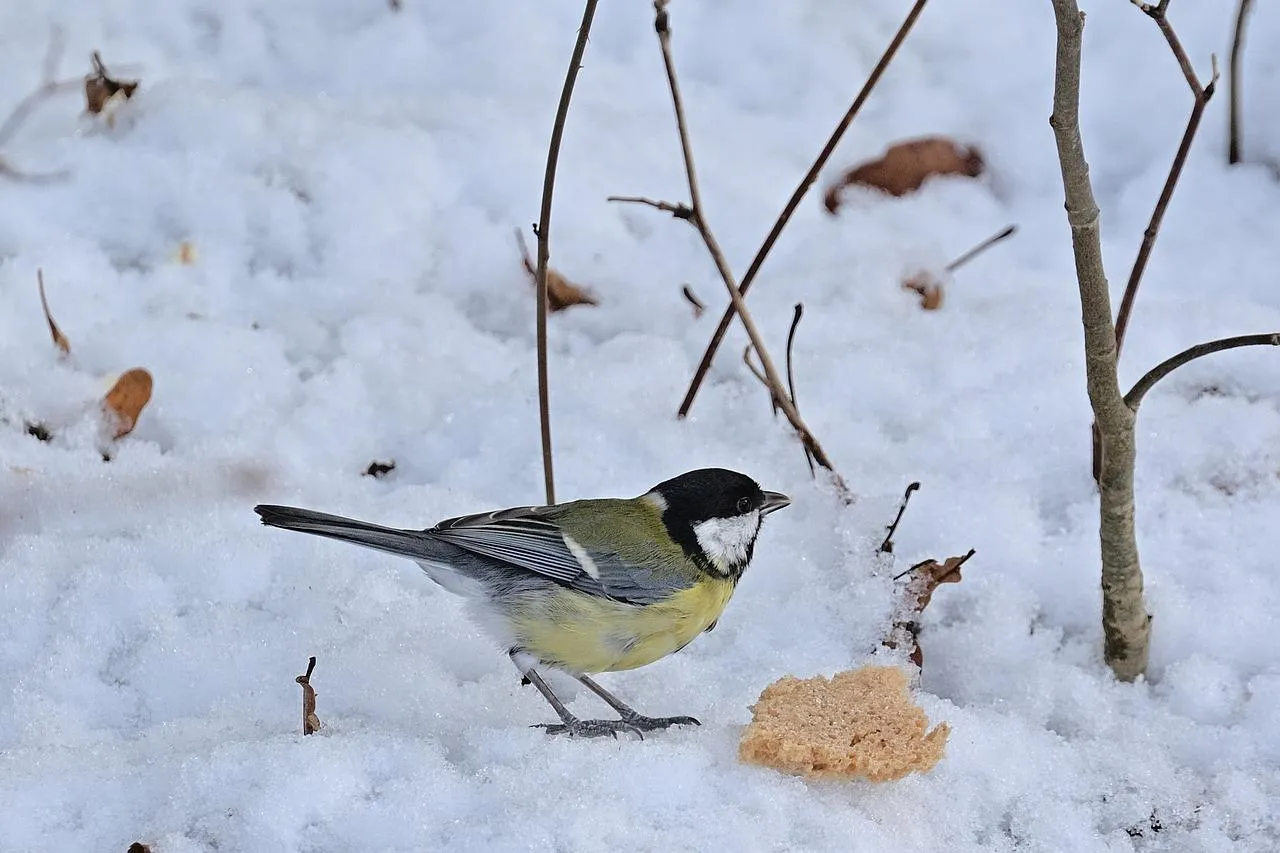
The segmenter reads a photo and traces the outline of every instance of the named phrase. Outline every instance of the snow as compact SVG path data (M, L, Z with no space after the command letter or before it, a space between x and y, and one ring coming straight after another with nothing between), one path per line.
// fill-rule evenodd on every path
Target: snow
M0 7L0 113L36 84L52 25L66 30L65 76L85 69L90 51L144 84L110 129L81 118L75 93L43 105L2 154L27 170L73 170L61 184L0 183L0 699L0 850L121 850L141 840L157 851L533 850L1266 851L1280 846L1280 525L1280 354L1251 347L1188 365L1153 391L1139 415L1138 521L1155 633L1148 681L1117 684L1100 661L1096 500L1090 480L1080 321L1050 114L1054 30L1050 3L931 4L822 179L904 137L941 132L981 146L991 169L981 181L941 180L902 200L855 193L837 219L809 197L764 268L749 304L779 358L794 302L807 306L795 349L800 408L860 500L849 508L809 475L797 443L739 360L744 338L735 327L688 421L672 416L726 297L693 230L654 211L605 203L610 193L685 199L677 141L648 3L602 3L569 118L556 192L552 264L602 300L552 317L550 336L558 496L634 495L687 468L724 464L795 500L767 521L753 563L720 625L675 657L601 681L649 714L694 714L703 727L615 741L554 740L529 727L552 714L451 597L404 560L259 526L253 504L280 501L408 527L467 512L540 502L533 307L511 232L537 218L546 141L581 7L576 3L309 2L72 0ZM673 3L672 28L709 220L739 273L905 13L907 2ZM1225 167L1226 85L1210 104L1147 271L1122 361L1122 385L1186 345L1223 335L1280 330L1278 9L1257 4L1245 56L1246 166ZM954 733L937 770L893 784L815 784L738 764L735 749L751 703L775 677L832 672L869 662L894 608L893 585L872 554L904 486L922 480L898 537L898 565L978 549L961 584L940 590L924 619L922 705ZM1082 118L1117 300L1192 103L1156 25L1126 2L1088 2ZM108 464L99 457L92 409L114 375L136 365L154 373L155 397ZM925 312L896 283L905 270L942 262L1011 222L1019 234L958 273L941 311ZM1202 77L1215 51L1225 67L1234 4L1173 3L1170 16ZM321 734L300 736L298 675L315 654ZM40 314L36 268L74 353L61 363ZM604 706L556 679L575 712L598 716ZM679 292L685 282L712 308L697 321ZM397 462L386 478L360 476L373 459ZM53 442L26 436L24 420L49 424ZM183 240L197 248L195 264L174 260Z

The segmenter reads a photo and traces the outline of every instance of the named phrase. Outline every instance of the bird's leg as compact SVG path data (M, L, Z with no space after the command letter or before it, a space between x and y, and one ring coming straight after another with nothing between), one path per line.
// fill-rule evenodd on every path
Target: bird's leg
M700 721L690 716L682 716L651 718L637 712L587 676L579 675L577 679L611 707L620 715L622 721L642 731L653 731L667 728L673 725L700 725Z
M513 650L510 654L512 660L528 682L533 684L561 719L561 724L539 724L533 727L544 728L548 734L565 734L576 737L597 737L607 735L616 738L619 731L633 732L644 739L639 727L625 720L581 720L572 714L535 669L521 663Z

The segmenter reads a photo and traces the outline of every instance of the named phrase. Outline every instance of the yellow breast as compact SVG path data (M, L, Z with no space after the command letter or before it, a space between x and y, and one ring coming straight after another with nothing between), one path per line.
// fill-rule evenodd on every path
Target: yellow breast
M523 598L513 603L510 613L516 644L547 664L583 674L641 668L684 647L720 617L736 586L731 580L707 578L659 603L643 606L626 604L567 589Z

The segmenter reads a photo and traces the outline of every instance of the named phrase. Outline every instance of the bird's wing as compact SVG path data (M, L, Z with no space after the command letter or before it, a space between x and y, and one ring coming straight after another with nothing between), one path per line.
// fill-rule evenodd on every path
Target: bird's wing
M441 522L427 533L467 551L544 577L587 593L636 604L654 603L691 584L692 580L675 582L667 575L625 560L616 553L578 542L551 518L556 507L525 507L460 517Z

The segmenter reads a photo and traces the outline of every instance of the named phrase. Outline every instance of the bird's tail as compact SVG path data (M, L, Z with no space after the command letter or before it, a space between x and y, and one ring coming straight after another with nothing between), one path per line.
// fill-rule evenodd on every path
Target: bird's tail
M361 521L300 508L274 505L259 505L254 508L264 525L312 534L364 546L388 553L417 560L433 557L430 539L421 531L402 530L385 527Z

